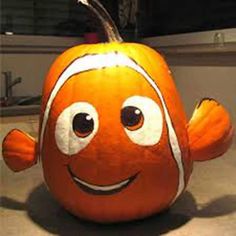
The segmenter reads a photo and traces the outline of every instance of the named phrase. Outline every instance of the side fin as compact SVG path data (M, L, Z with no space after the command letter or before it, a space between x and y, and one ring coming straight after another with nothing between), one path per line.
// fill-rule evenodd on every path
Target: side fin
M208 98L204 98L197 106L194 111L193 115L188 124L188 129L189 143L191 156L194 161L203 161L215 158L225 153L230 146L233 136L233 129L228 112L217 101Z
M15 129L11 131L7 134L7 135L3 141L2 148L2 155L5 162L10 169L16 172L21 171L30 167L37 163L37 158L37 143L32 137L25 133L19 130Z

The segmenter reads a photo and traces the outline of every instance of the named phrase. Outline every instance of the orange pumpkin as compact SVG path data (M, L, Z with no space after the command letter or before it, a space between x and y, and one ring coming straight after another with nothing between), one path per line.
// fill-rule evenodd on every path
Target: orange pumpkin
M167 65L162 57L154 50L144 45L133 43L123 43L112 21L97 1L89 1L89 7L98 12L107 31L110 42L91 45L82 45L71 48L62 54L53 64L45 81L43 93L39 145L18 129L8 134L3 144L3 155L6 162L11 169L18 171L27 168L36 163L37 153L41 156L45 180L50 191L59 202L68 210L79 217L99 222L109 222L124 221L142 218L161 211L169 207L184 190L188 182L192 169L193 161L200 160L206 160L217 157L226 151L230 145L233 133L229 115L221 105L214 100L203 99L196 108L189 124ZM82 2L88 5L88 0Z

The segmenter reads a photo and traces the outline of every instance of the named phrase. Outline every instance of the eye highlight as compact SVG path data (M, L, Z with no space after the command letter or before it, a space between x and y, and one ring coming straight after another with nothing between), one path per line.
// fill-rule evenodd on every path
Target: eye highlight
M138 129L142 127L144 121L144 117L141 110L139 108L132 106L126 106L128 107L124 107L121 112L121 121L124 126L125 127L129 130L133 131Z
M163 121L162 112L159 106L155 101L150 98L142 96L133 96L126 99L122 106L121 113L121 122L127 135L133 143L143 146L153 146L159 142L162 134L163 125Z
M69 107L65 108L59 116L56 122L55 134L55 138L57 146L61 152L67 155L72 155L77 153L86 147L91 141L97 132L98 128L98 114L95 108L92 104L85 102L78 102L70 105Z

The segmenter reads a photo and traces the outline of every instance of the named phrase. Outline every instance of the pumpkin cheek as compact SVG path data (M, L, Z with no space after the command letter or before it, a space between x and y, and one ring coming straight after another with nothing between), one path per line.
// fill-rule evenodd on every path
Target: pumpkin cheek
M71 212L80 217L103 222L127 220L141 218L162 210L170 205L177 193L179 181L179 170L170 149L166 122L163 113L163 108L156 94L140 75L127 68L108 68L101 71L91 71L77 75L67 82L55 99L52 111L53 117L48 126L50 134L46 132L45 140L50 140L50 145L45 143L45 151L44 171L46 181L51 191L60 203ZM85 148L79 148L65 156L58 148L51 147L63 144L64 138L58 141L52 140L55 135L54 131L61 114L70 106L74 118L69 122L72 135L65 136L73 139L82 144L82 139L87 139L94 135ZM102 93L97 87L100 81L104 81ZM64 96L71 93L71 87L80 94L74 93L70 96ZM86 129L80 126L81 120L86 123ZM79 113L74 113L74 103L78 108ZM161 122L152 123L152 118ZM159 135L153 138L153 132ZM142 139L144 133L148 138ZM66 153L66 148L60 148ZM147 112L144 107L148 107ZM62 131L57 133L61 135ZM132 80L125 79L132 78Z

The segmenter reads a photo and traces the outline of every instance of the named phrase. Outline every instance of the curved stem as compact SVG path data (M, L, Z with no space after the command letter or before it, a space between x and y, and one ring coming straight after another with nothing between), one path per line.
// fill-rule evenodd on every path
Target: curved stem
M115 24L110 16L106 10L98 0L78 0L78 3L81 3L85 5L94 12L101 22L107 35L109 43L110 42L121 42L123 41L121 37Z

